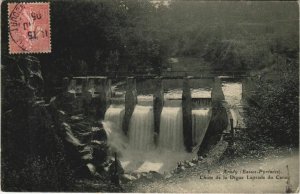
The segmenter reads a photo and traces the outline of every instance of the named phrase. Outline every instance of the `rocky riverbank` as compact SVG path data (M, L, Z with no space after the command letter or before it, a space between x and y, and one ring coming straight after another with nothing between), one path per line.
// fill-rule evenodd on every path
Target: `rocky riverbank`
M208 163L210 156L200 161L196 165L183 170L170 176L164 176L157 178L148 178L146 177L133 182L124 186L126 192L182 192L186 193L195 192L227 192L231 193L236 192L272 192L281 193L289 191L296 192L299 182L299 151L287 148L273 149L269 148L267 152L265 152L263 157L250 157L250 155L242 157L231 158L225 155L219 160L212 163ZM256 171L267 172L262 176L266 179L255 179L256 176L248 174L246 173L251 171ZM269 175L270 169L279 171L276 175L272 174L273 179L266 180ZM287 176L286 164L289 168L289 176ZM250 170L241 175L244 170ZM229 177L224 181L223 176ZM221 177L219 179L215 177Z

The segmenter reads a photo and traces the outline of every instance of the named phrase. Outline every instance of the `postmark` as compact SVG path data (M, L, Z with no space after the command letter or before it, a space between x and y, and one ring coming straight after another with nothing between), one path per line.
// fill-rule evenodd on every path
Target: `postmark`
M50 16L50 7L49 3L8 3L8 9L9 31L9 54L35 53L51 53L51 39Z

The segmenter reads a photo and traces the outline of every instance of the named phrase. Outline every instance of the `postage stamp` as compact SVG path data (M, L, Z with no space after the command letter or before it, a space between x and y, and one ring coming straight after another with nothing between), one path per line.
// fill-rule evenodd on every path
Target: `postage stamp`
M50 8L49 3L8 3L9 34L9 54L35 53L47 53L51 52L51 40L50 15Z

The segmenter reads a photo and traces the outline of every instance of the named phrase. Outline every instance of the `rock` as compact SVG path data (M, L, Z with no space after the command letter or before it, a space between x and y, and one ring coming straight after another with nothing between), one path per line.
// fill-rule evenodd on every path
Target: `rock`
M147 173L146 176L147 179L152 179L153 177L153 175L151 173Z
M71 116L71 120L74 121L79 121L83 120L83 119L82 115L73 115L75 116Z
M71 128L69 124L64 122L61 125L61 131L66 141L67 141L74 146L77 147L83 146L83 145L78 138L75 137Z
M117 167L117 173L120 174L124 174L124 170L122 166L120 161L117 159L117 162L115 161L112 162L109 167L109 172L110 174L114 174L114 173L116 170L115 168Z
M137 179L138 179L142 176L141 175L140 173L132 173L131 175L135 177Z
M105 166L107 167L104 167L104 171L107 172L109 171L109 166Z
M175 170L174 172L177 174L185 170L186 168L183 166L178 166Z
M91 140L91 144L98 145L102 145L106 143L104 142L103 142L96 140Z
M223 140L224 141L219 141L216 146L213 147L209 152L207 157L207 161L208 165L210 165L218 161L224 153L228 147L228 142L227 142Z
M98 127L92 127L91 130L93 132L99 131L102 130Z
M164 176L163 175L155 171L151 171L148 173L152 175L152 178L160 179Z
M124 175L120 176L120 180L124 183L128 183L128 182L136 180L136 177L133 176L128 174L122 174Z
M165 173L164 179L168 179L172 177L172 174L171 173L167 173L166 175Z
M197 156L193 158L191 162L195 164L199 163L198 162L198 157Z
M83 154L82 159L85 160L89 161L93 159L92 155L93 154L89 153L84 155Z
M87 166L93 176L94 175L96 174L96 168L93 164L89 163L88 162Z
M92 154L94 162L95 163L101 163L105 162L105 161L107 157L107 152L108 148L105 142L101 142L96 140L92 140L94 141L91 141L91 146L93 150Z
M188 162L188 166L191 167L195 166L195 164L191 162Z
M63 122L63 121L67 120L67 115L64 111L60 110L57 111L58 118L59 120Z
M106 130L105 132L104 128L92 127L92 139L95 140L102 141L106 141L108 136L107 135Z

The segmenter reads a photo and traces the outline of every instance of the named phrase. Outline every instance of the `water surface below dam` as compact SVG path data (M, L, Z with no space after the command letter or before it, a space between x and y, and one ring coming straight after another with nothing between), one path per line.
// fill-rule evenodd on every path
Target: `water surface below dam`
M113 152L117 152L122 165L126 172L141 172L156 171L160 173L168 172L176 167L178 162L192 159L196 157L198 153L189 153L185 151L183 135L182 95L182 88L173 88L164 92L164 105L160 117L159 134L155 134L154 129L153 95L137 95L137 103L130 118L128 136L124 135L122 128L122 123L125 109L125 105L111 105L106 112L104 121L103 122L105 129L108 133L108 142ZM211 116L211 107L207 104L200 104L192 109L192 123L193 145L201 144L209 124ZM221 85L225 96L225 99L231 107L232 111L236 111L241 102L241 83L233 83L225 82ZM191 88L191 98L211 98L211 88Z

